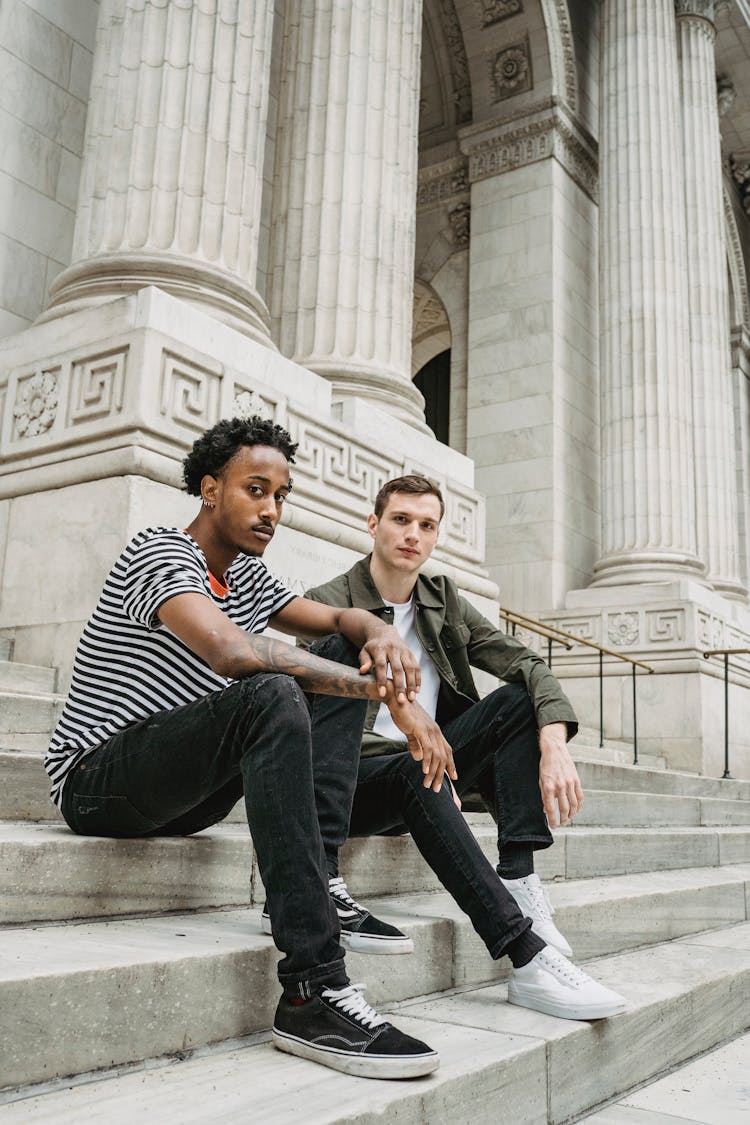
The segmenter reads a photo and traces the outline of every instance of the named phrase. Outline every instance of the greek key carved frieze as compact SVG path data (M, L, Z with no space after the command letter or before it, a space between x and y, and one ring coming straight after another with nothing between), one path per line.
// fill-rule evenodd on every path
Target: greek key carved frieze
M356 511L363 516L367 514L378 491L385 481L401 472L401 466L394 459L353 443L350 439L332 429L303 417L290 405L287 425L292 437L300 444L295 458L298 468L294 476L302 476L331 488L344 506L356 505Z
M179 424L201 433L218 419L221 385L221 369L211 369L165 348L162 353L160 400L160 411Z
M482 25L486 27L502 21L523 12L523 8L521 0L481 0L482 16Z
M59 398L59 383L61 367L37 371L18 381L13 409L13 438L29 438L38 436L49 430L56 418Z
M92 421L122 410L127 362L129 347L125 346L115 350L73 361L71 365L71 384L68 423L74 425Z
M706 611L699 608L697 612L697 631L699 644L706 649L726 647L724 643L724 634L725 624L723 620Z
M563 630L582 640L592 641L599 643L601 624L601 619L599 615L557 618L546 616L542 618L543 623Z
M646 612L646 639L648 643L660 644L684 641L685 635L685 611L681 610L651 611Z
M528 40L524 40L503 48L489 60L493 97L496 102L533 89L530 49Z

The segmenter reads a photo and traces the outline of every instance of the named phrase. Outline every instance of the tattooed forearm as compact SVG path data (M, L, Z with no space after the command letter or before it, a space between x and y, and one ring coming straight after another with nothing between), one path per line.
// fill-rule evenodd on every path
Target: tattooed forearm
M317 656L303 649L294 647L271 637L253 635L249 637L249 649L233 654L227 653L228 664L235 669L224 673L234 678L255 674L263 671L283 674L295 678L303 689L309 692L349 698L380 699L373 674L363 675L356 669Z

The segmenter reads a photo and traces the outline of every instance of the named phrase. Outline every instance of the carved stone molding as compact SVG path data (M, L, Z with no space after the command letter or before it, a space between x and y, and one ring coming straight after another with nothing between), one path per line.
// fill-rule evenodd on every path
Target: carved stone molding
M675 10L677 17L690 16L696 16L712 22L715 20L717 4L715 0L675 0Z
M521 0L481 0L482 18L482 25L486 27L502 21L523 12L523 6Z
M447 202L469 197L469 188L467 162L462 156L420 169L418 180L417 207L421 210L442 205Z
M123 404L126 366L129 348L123 347L71 362L71 387L68 422L71 426L97 420L122 410Z
M595 143L573 124L570 118L556 102L531 110L528 114L463 132L461 148L469 156L469 181L473 182L491 177L554 156L591 199L597 202L598 182L598 163Z
M59 398L59 389L60 367L40 370L18 381L13 409L14 428L13 433L15 438L26 438L37 437L49 430L56 418Z
M460 125L470 121L473 115L471 84L468 63L462 30L456 11L454 0L437 0L440 20L450 61L451 78L454 95L456 111L455 122Z
M619 647L630 646L638 643L640 638L639 614L636 610L607 615L607 635L609 644Z
M461 202L449 212L449 219L455 242L460 246L464 247L468 245L470 240L470 204L467 202Z
M731 153L729 165L732 176L739 189L743 207L746 213L750 216L750 151Z
M494 101L501 101L532 89L533 83L530 48L528 38L508 46L493 54L489 61L491 83Z
M717 101L719 116L722 118L727 116L731 111L734 105L736 98L736 90L731 80L725 76L719 76L717 79Z

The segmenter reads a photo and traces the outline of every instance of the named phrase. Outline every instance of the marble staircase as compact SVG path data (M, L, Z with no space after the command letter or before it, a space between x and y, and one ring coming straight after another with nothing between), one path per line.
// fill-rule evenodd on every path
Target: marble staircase
M599 1024L557 1020L506 1004L507 963L492 963L468 921L439 887L408 837L349 841L342 871L357 896L413 935L416 951L409 957L348 956L351 979L367 981L369 999L441 1051L441 1068L428 1079L399 1083L350 1078L273 1051L267 1034L277 997L275 948L259 929L263 892L247 828L235 820L190 839L112 840L74 837L53 813L40 758L57 707L54 672L14 665L0 649L0 769L0 1045L0 1113L3 1123L97 1121L113 1125L149 1117L169 1125L249 1119L260 1122L465 1122L562 1123L576 1119L750 1027L750 781L723 781L600 760L586 747L578 763L587 793L585 809L537 860L578 963L629 998L626 1012ZM494 856L495 827L485 815L469 814L470 823L488 857Z

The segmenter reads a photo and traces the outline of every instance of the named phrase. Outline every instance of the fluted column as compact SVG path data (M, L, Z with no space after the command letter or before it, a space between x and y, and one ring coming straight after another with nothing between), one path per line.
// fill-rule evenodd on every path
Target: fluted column
M415 0L288 0L286 8L273 209L271 311L280 351L331 380L335 397L356 395L413 422L423 422L423 401L411 381L411 324L414 282L421 1Z
M267 311L255 288L274 0L102 0L92 81L72 262L54 283L49 316L152 284L206 308L216 317L268 344Z
M707 564L709 580L716 589L729 596L743 597L745 592L739 577L737 490L728 311L728 291L719 122L714 56L715 0L676 0L677 29L682 119L690 324L690 362L693 379L696 509L698 552Z
M602 556L595 567L595 584L611 584L663 579L679 573L702 574L703 568L697 557L695 536L691 391L688 357L686 264L684 242L685 218L679 130L678 81L673 0L602 0L600 160L600 279L603 497Z

